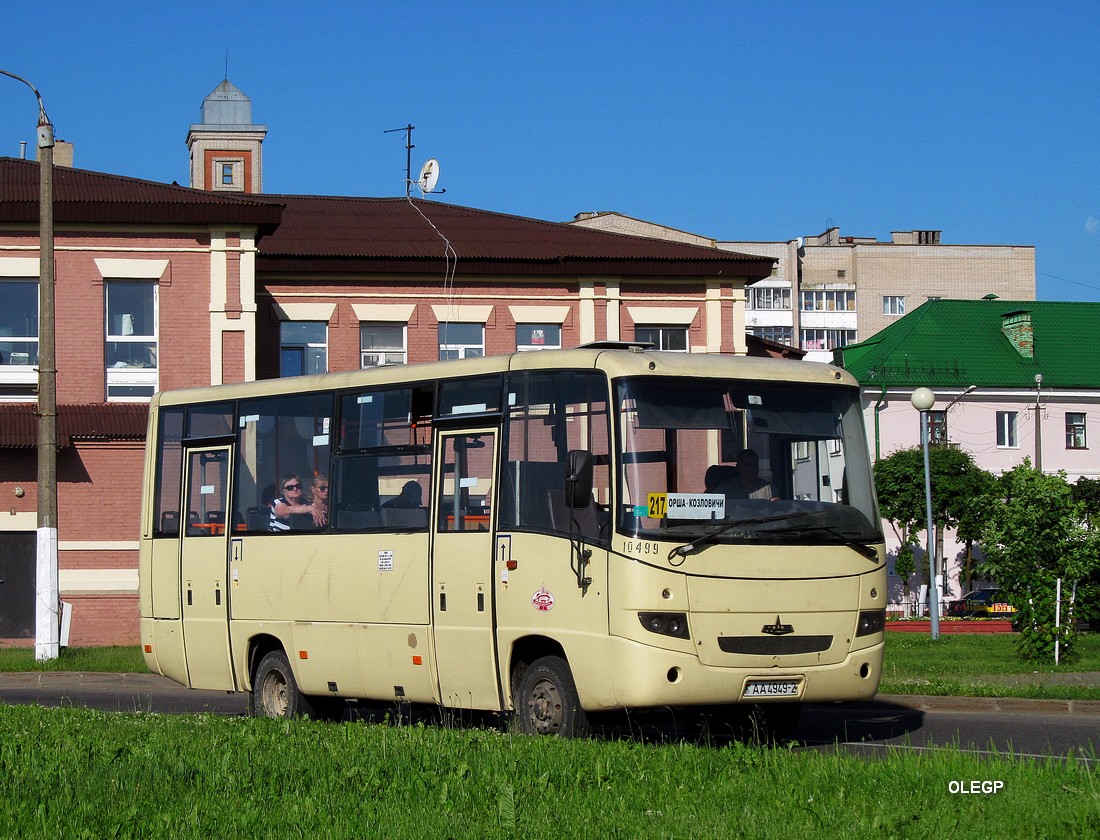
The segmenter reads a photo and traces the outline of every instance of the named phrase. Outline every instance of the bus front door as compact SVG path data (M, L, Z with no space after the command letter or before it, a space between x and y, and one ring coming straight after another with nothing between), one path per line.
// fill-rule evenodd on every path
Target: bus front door
M497 665L493 576L495 506L491 505L492 478L495 473L497 431L491 429L440 434L437 439L435 462L439 468L434 505L432 564L432 611L435 658L441 703L447 707L500 710L502 698Z
M187 450L183 505L187 518L181 524L181 590L184 646L190 687L231 690L235 688L230 655L228 624L228 542L231 538L231 517L226 517L232 448L226 446Z

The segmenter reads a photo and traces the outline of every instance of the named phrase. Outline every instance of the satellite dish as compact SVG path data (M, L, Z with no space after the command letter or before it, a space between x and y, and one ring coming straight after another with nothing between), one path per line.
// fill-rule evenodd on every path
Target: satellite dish
M434 189L437 183L439 175L439 164L436 159L430 158L424 164L420 172L418 183L418 187L422 193L431 193Z

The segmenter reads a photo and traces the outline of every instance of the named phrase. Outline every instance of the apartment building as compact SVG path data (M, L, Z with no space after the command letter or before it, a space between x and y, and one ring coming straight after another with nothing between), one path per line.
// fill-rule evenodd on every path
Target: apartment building
M1035 300L1035 246L1025 245L945 245L938 230L894 231L888 243L871 237L841 236L839 227L830 227L821 234L780 241L712 240L612 212L580 213L571 224L641 236L683 241L775 259L773 274L747 288L744 326L749 335L801 348L809 361L831 361L833 350L867 339L928 300L943 298L979 299L991 294L1011 300Z

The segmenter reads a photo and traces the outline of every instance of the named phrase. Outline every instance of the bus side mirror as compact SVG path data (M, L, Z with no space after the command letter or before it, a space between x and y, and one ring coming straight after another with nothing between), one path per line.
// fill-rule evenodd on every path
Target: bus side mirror
M593 466L593 458L592 453L586 450L572 450L568 452L566 466L565 501L566 507L574 509L586 508L590 505L592 498Z

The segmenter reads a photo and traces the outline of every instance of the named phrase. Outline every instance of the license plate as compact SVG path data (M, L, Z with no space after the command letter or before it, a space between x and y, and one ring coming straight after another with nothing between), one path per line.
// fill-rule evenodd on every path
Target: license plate
M799 695L799 681L792 679L772 679L768 680L749 680L744 687L743 697L748 698L777 697L794 697Z

